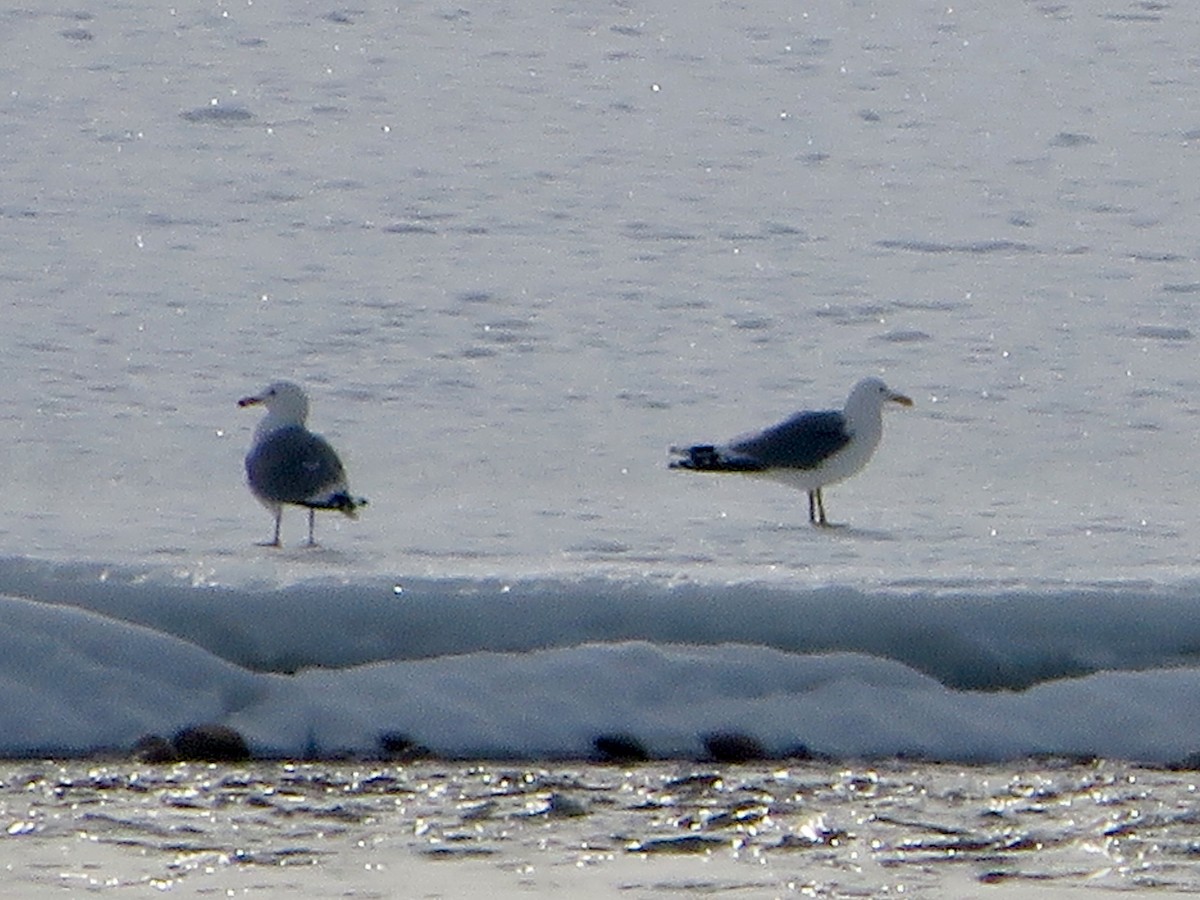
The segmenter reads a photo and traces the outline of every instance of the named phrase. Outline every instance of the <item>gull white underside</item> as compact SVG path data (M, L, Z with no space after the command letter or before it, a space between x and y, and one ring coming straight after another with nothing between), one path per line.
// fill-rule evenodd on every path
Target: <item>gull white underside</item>
M852 440L844 449L833 454L816 466L809 468L778 466L745 473L753 477L773 481L801 491L810 491L846 480L863 469L878 448L879 436L872 443Z

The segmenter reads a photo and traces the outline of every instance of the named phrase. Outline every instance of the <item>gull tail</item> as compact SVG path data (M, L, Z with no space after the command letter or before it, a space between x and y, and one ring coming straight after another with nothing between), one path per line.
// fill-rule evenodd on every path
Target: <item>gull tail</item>
M687 448L675 447L670 448L670 452L680 457L669 462L669 468L716 472L749 472L762 471L765 467L762 463L749 457L736 455L713 445L695 445Z
M313 509L325 509L338 511L352 519L357 519L357 509L368 505L368 499L359 497L354 497L343 491L331 495L318 501L312 501L303 504Z

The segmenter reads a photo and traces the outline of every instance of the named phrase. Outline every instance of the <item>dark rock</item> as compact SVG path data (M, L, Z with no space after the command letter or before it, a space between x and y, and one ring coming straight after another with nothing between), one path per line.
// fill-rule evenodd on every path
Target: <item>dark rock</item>
M249 760L250 756L248 745L242 735L230 727L218 724L204 724L185 728L176 733L171 740L179 759L212 762L229 762Z
M1200 751L1194 751L1181 759L1168 764L1165 768L1175 771L1195 771L1200 770Z
M132 749L133 758L140 762L152 764L170 763L177 761L178 756L172 743L159 735L147 734L138 739Z
M769 759L768 755L762 744L754 737L736 732L716 732L703 737L703 742L708 753L714 761L728 763L741 763Z
M637 738L624 734L598 735L593 741L593 746L598 759L603 762L621 763L638 762L644 762L650 759L650 755L646 748Z
M432 756L432 752L406 735L398 732L385 732L379 736L380 747L385 758L392 760L404 761L427 758Z
M784 759L796 761L812 761L823 758L811 750L805 743L798 743L788 748L782 755Z

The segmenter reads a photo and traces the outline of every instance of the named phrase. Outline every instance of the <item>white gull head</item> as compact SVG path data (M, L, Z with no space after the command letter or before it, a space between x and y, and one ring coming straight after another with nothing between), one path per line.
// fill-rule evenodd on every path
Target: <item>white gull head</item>
M238 403L241 408L259 404L266 408L267 413L256 428L255 435L256 443L265 436L281 428L293 426L303 427L306 423L309 406L306 394L298 385L287 381L275 381L259 394L242 398Z
M886 404L895 403L905 406L912 406L913 402L908 396L892 391L878 376L861 379L852 389L843 408L846 429L853 440L838 454L811 481L811 485L818 486L841 481L860 471L872 457L880 442L883 428L882 413ZM794 486L810 489L805 483Z
M869 377L861 380L854 386L849 395L844 408L844 414L852 429L857 424L867 425L869 421L880 419L884 405L890 401L906 406L912 406L913 402L908 396L892 391L879 377Z

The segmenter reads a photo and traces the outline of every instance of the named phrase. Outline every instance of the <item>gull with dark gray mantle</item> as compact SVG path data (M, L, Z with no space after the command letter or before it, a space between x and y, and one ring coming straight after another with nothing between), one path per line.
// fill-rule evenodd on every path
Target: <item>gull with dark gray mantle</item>
M874 454L882 435L882 411L885 404L892 402L912 407L912 400L905 395L894 392L879 378L869 377L857 383L850 393L843 410L804 411L760 432L737 438L725 444L699 444L687 447L672 447L671 452L681 458L671 461L669 468L706 472L731 472L767 478L808 492L810 523L819 526L829 526L823 503L822 488L850 477L862 469Z
M314 521L316 510L334 510L356 519L358 507L366 505L367 500L351 496L342 463L332 446L324 438L306 429L308 401L304 391L294 383L278 380L260 394L240 399L238 406L264 405L267 412L256 428L253 444L245 459L246 474L251 491L274 515L274 537L263 546L280 546L280 531L283 506L289 504L307 508L309 515L308 546L315 546Z

